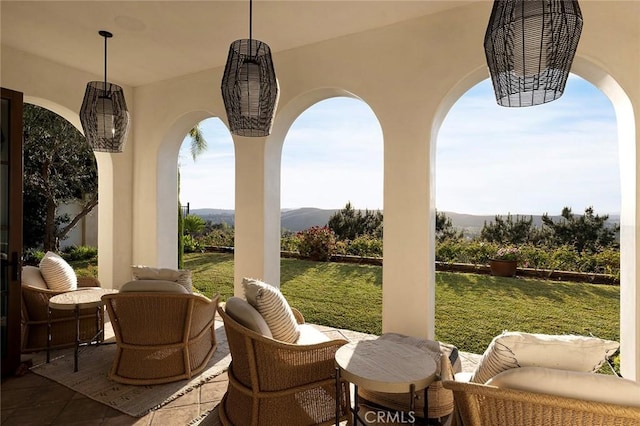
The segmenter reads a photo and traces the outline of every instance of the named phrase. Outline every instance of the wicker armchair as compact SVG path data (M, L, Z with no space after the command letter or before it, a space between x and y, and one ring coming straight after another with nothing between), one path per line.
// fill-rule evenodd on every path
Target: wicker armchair
M444 387L453 390L456 409L459 416L457 421L465 426L525 426L529 425L580 426L640 426L640 408L575 399L548 394L516 390L469 382L456 382L449 376L443 381Z
M114 330L117 346L117 352L109 375L110 379L121 383L137 385L148 385L172 382L190 378L200 373L206 366L213 354L217 345L214 322L219 298L217 294L211 299L198 294L187 294L144 292L123 292L102 296Z
M21 312L22 342L21 351L25 353L46 350L47 346L48 332L47 324L49 299L56 295L67 292L40 288L29 285L23 275ZM76 338L76 329L75 312L69 311L53 310L51 322L51 349L56 349L75 346ZM96 323L96 309L85 309L79 311L80 327L80 333L81 339L86 340L96 335L98 331ZM90 277L78 277L78 288L93 287L100 287L100 283L97 279ZM103 311L100 311L101 321L104 321Z
M244 426L288 424L294 425L334 424L336 411L335 351L348 342L340 339L309 345L299 345L286 343L265 337L242 326L228 315L220 306L218 310L223 319L232 358L228 373L229 381L228 389L220 405L220 419L224 425L240 425ZM350 398L348 384L342 382L340 416L342 420L347 419ZM305 318L294 308L294 313L298 322L303 323Z

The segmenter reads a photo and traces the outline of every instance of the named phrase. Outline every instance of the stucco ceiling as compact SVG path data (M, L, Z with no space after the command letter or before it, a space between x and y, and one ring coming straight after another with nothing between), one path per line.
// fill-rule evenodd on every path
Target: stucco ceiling
M216 1L0 1L1 26L0 36L1 44L99 75L103 73L103 40L98 34L98 30L109 30L115 35L108 43L108 70L109 80L132 86L138 86L224 65L231 41L248 37L248 0ZM268 43L275 53L312 43L391 24L463 5L472 2L459 0L439 1L385 1L289 0L279 1L255 0L253 6L253 37Z

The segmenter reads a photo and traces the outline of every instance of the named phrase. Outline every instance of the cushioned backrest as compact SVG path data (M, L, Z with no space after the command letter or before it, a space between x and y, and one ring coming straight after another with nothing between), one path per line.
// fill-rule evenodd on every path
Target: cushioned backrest
M538 393L542 393L590 401L640 407L640 383L608 375L593 373L588 373L539 367L523 367L507 370L497 375L488 381L487 385Z
M22 270L21 279L21 284L24 286L28 286L37 288L42 289L48 289L47 285L38 267L32 266L23 266Z
M189 294L185 287L175 282L159 280L136 280L124 283L120 289L120 293L127 292L161 292L168 293Z
M238 323L247 328L266 337L272 338L272 334L265 320L256 309L244 300L238 297L230 297L227 301L225 307L225 312Z
M192 282L192 274L190 270L177 270L166 268L157 268L139 265L134 265L132 268L132 275L134 280L159 280L175 282L185 287L188 293L193 293Z

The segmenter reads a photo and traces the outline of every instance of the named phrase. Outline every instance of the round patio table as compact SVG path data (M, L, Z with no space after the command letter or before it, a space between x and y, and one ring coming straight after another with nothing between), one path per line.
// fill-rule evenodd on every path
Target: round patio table
M47 356L46 362L50 362L51 322L51 310L72 310L75 312L76 326L76 336L74 356L74 372L78 372L78 354L81 343L88 343L90 344L95 338L99 344L104 338L104 327L103 312L104 304L101 298L104 295L119 292L115 289L91 288L87 288L68 292L54 296L49 300L48 321ZM87 341L82 342L80 338L80 326L79 311L82 309L91 309L96 308L96 326L97 334Z

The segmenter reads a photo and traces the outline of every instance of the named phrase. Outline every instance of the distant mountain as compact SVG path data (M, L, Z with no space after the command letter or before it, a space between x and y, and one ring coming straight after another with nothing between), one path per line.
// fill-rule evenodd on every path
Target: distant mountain
M297 232L315 226L325 226L330 218L338 209L301 208L297 209L283 209L281 212L281 227L290 231ZM473 236L478 235L485 223L489 223L495 221L495 215L478 215L464 214L452 212L444 212L451 220L454 227L463 231L466 236ZM232 227L235 221L234 210L205 208L207 209L192 209L190 213L201 217L205 220L214 223L226 223ZM610 214L608 222L611 224L620 224L620 214ZM540 226L542 222L541 215L532 215L534 226ZM560 219L559 215L549 216L555 220ZM527 217L531 215L511 215L515 218L516 216Z
M330 217L338 210L327 210L315 208L302 208L298 209L283 209L281 213L281 227L290 231L297 232L315 226L326 226ZM189 214L193 214L213 223L226 223L232 227L235 222L235 217L234 210L216 209L205 208L207 209L191 209Z
M299 209L283 211L281 214L281 227L288 230L296 232L315 226L326 226L330 217L339 210L326 210L315 208L303 208Z

